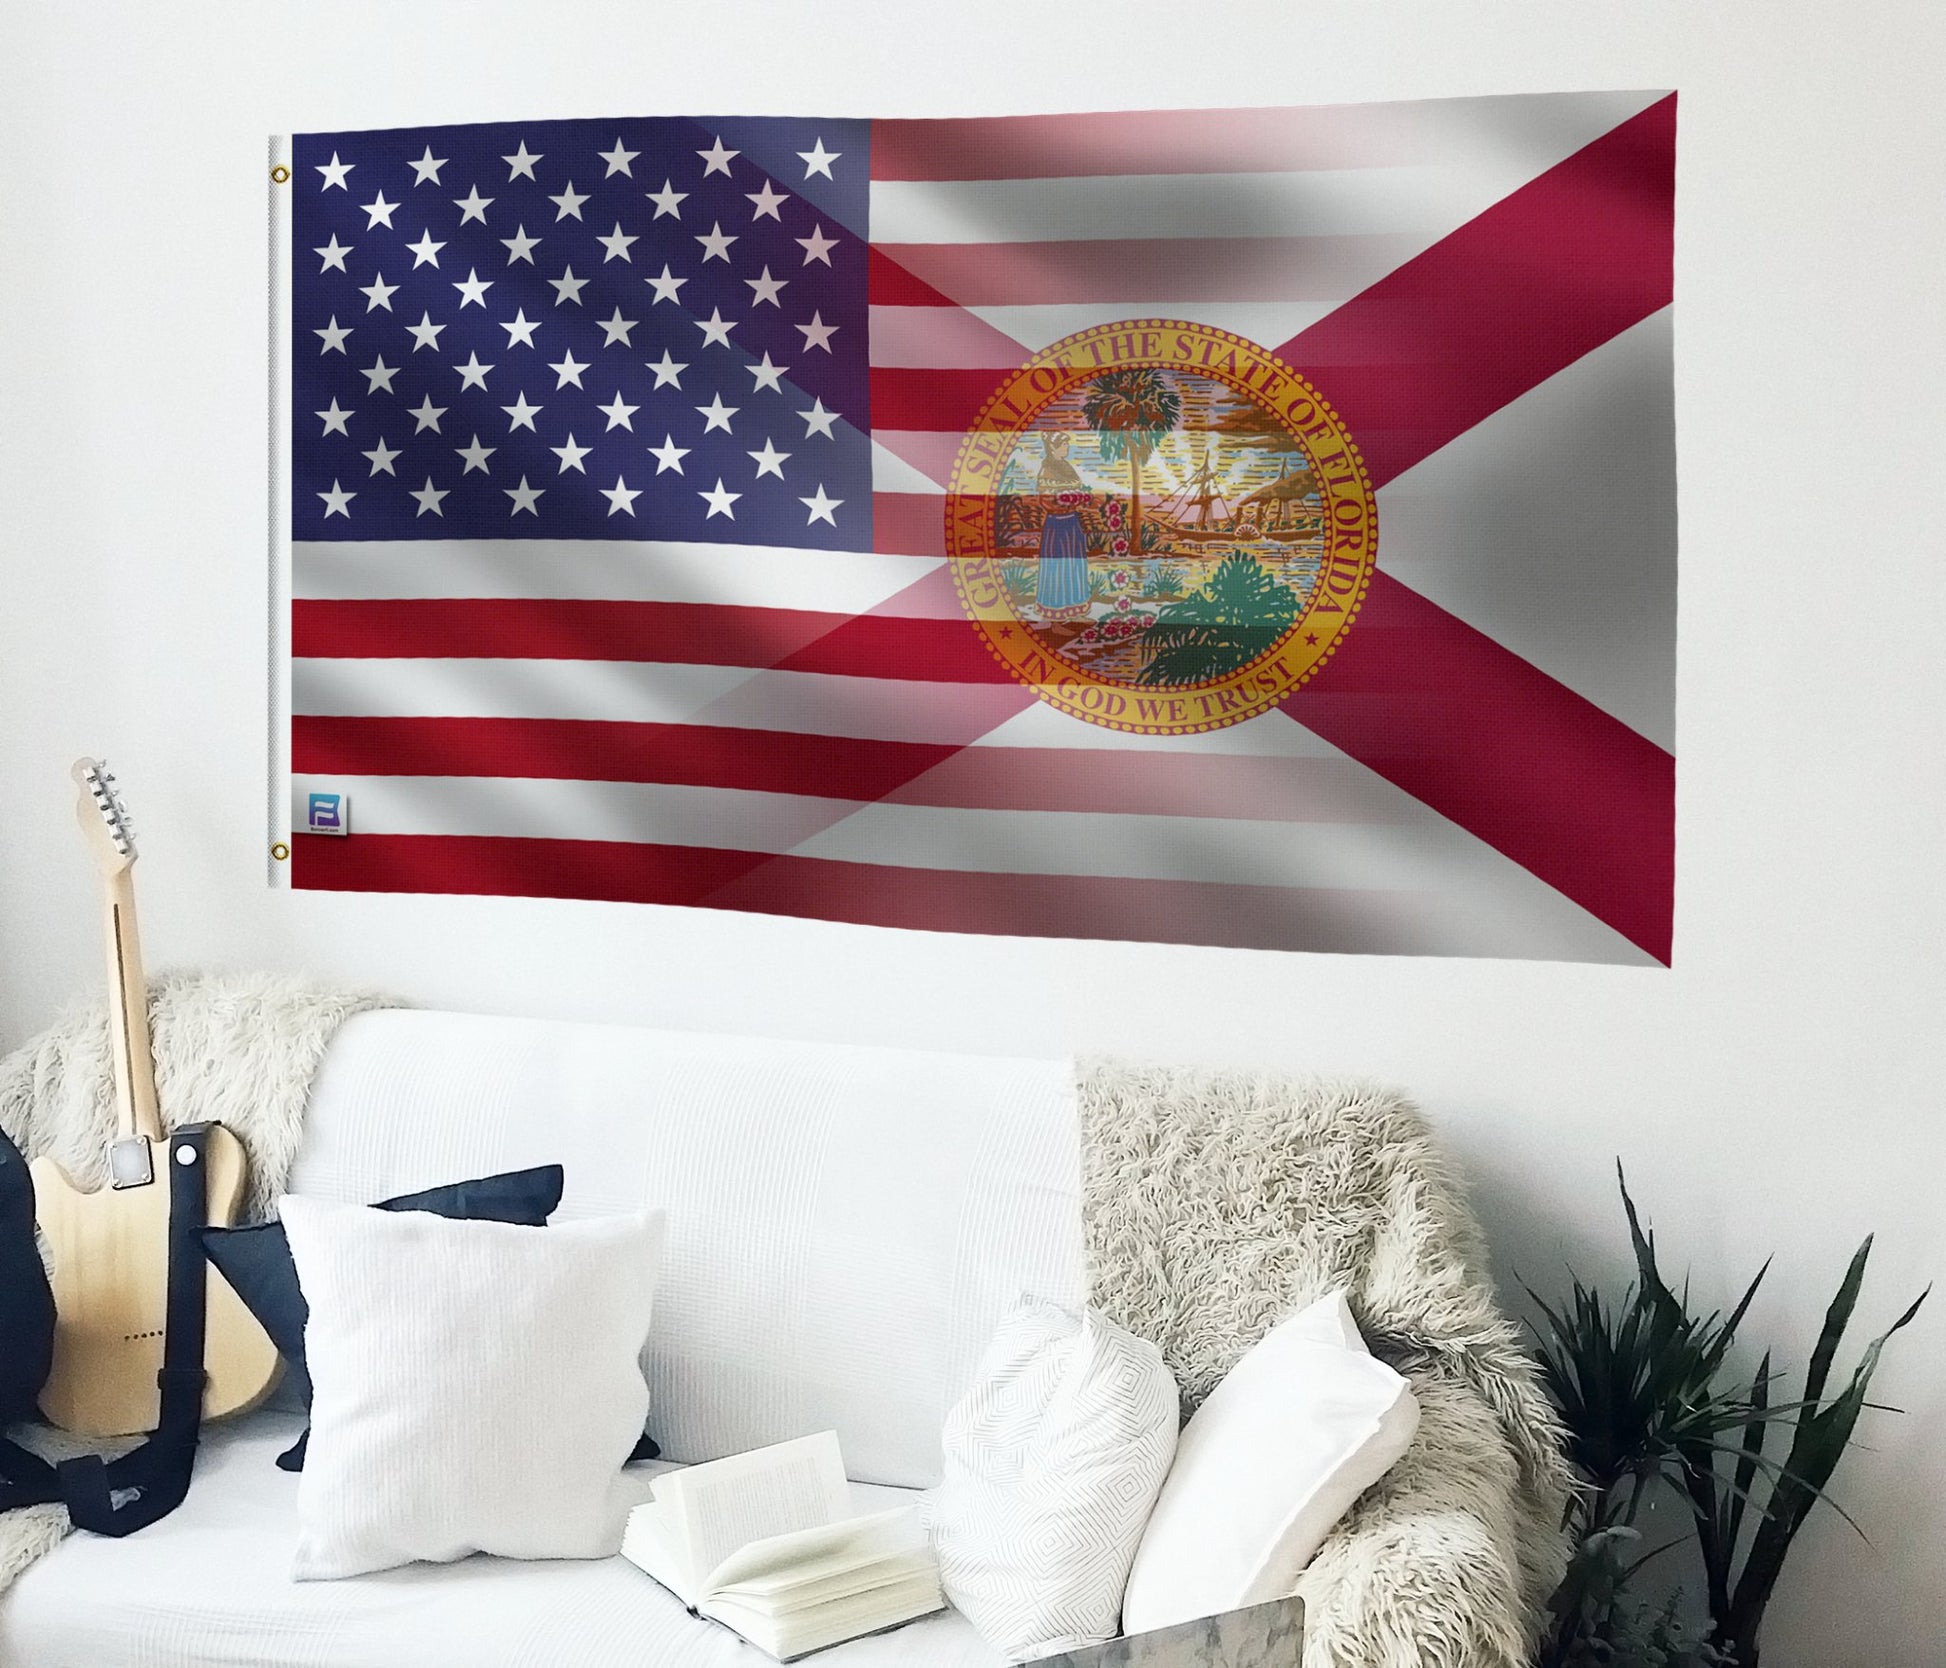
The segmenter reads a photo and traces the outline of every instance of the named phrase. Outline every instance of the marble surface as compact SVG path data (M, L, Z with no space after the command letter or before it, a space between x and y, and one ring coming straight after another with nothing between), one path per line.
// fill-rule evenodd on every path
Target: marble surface
M1302 1656L1302 1602L1289 1598L1042 1659L1034 1668L1297 1668Z

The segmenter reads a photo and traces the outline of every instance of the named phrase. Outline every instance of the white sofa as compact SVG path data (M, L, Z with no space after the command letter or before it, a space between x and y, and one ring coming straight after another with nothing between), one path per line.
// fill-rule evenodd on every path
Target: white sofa
M565 1218L666 1206L671 1233L652 1334L652 1430L672 1462L690 1462L835 1427L863 1505L912 1495L938 1482L940 1422L967 1382L1004 1304L1023 1289L1075 1303L1084 1295L1077 1132L1066 1063L783 1042L389 1010L351 1019L331 1045L314 1089L292 1190L347 1201L369 1200L495 1170L559 1160L566 1168ZM0 1663L9 1668L242 1665L252 1668L528 1668L754 1668L771 1660L684 1608L626 1563L519 1563L481 1557L331 1583L290 1582L297 1480L271 1464L299 1421L274 1407L206 1433L193 1489L177 1513L124 1542L73 1535L0 1598ZM954 1612L825 1655L830 1668L993 1668L999 1659Z

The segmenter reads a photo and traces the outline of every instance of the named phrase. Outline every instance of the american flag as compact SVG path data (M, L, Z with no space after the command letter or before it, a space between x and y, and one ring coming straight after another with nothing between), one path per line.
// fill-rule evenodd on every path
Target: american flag
M1674 95L1607 92L1321 108L903 121L677 118L496 124L296 136L289 180L293 884L326 889L508 893L673 903L932 929L1353 951L1668 962L1673 918L1674 474L1669 368ZM1163 319L1235 334L1298 371L1341 416L1376 490L1378 561L1362 610L1328 663L1246 722L1153 734L1085 721L1001 665L960 601L945 526L956 461L996 390L1054 342L1116 321ZM1170 440L1137 495L1171 550L1192 452ZM1072 454L1092 504L1128 497L1128 459L1084 433ZM302 833L312 792L348 794L349 836ZM1104 586L1101 541L1134 529L1092 520L1088 584Z

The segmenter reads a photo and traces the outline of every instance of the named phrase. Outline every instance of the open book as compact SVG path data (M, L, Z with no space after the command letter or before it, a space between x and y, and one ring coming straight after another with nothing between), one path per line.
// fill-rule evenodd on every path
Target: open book
M783 1661L944 1608L937 1563L912 1507L861 1516L852 1515L837 1435L826 1432L657 1477L652 1500L629 1515L621 1554L674 1592L691 1610L726 1626Z

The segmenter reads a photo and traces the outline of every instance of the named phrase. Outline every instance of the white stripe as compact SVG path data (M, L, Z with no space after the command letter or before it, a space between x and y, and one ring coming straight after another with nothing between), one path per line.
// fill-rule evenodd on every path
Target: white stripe
M1299 236L1410 232L1437 236L1473 216L1654 102L1660 93L1617 92L1515 100L1440 100L1413 111L1436 165L1254 173L1101 176L990 181L874 181L870 201L873 242L884 244L1041 241L1063 239Z
M869 307L869 353L872 366L935 368L984 368L1002 372L1018 367L1021 357L1015 343L987 328L960 306L876 306Z
M495 659L299 659L292 661L294 711L300 715L360 717L457 717L705 724L873 739L934 742L970 738L1007 717L1019 700L1012 686L887 680L718 666L596 661Z
M855 552L723 544L586 540L399 541L387 542L298 542L294 547L294 595L304 599L523 598L673 602L778 608L854 614L870 610L943 564L942 559Z
M1507 405L1381 489L1378 495L1380 568L1660 745L1674 751L1676 499L1671 370L1671 313L1665 308Z
M1100 302L1068 305L976 306L965 310L1010 337L1029 352L1037 352L1067 336L1106 323L1138 317L1164 317L1229 331L1272 349L1334 311L1355 294L1391 271L1397 262L1376 259L1329 297L1305 301L1245 302L1210 301L1130 302Z
M877 492L944 495L944 486L929 477L874 438L871 453L873 490ZM910 563L913 559L906 557L899 560Z
M351 834L451 835L694 845L915 868L1145 880L1439 894L1441 927L1466 953L1506 953L1641 962L1642 955L1523 869L1401 793L1400 820L1381 824L1297 823L1054 812L985 811L657 784L433 777L296 777L292 785L294 824L310 790L348 792Z

